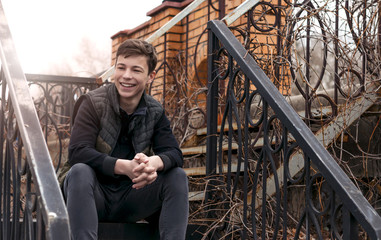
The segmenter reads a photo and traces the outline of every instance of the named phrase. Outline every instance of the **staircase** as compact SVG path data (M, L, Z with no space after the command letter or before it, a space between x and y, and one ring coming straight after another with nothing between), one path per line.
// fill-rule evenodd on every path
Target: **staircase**
M344 130L351 126L378 101L378 84L366 84L367 91L351 99L337 99L335 106L322 104L310 111L300 99L307 98L302 95L285 99L274 86L253 58L236 38L226 26L253 7L256 1L246 1L222 21L211 21L208 27L210 32L209 49L208 124L206 128L198 129L194 138L194 146L183 147L182 151L186 160L185 169L191 183L189 197L192 213L186 239L200 239L205 235L215 239L226 237L245 239L255 237L265 239L282 237L325 239L328 235L338 239L381 238L381 220L379 215L326 150L339 138L345 138ZM0 228L0 239L34 238L39 239L69 239L70 234L66 209L54 175L65 157L63 151L68 137L64 134L71 129L65 124L70 117L70 108L59 121L47 113L51 110L47 104L38 105L36 110L26 82L42 81L35 76L24 74L18 62L4 13L0 11L0 34L2 70L2 86L0 123L1 127L0 140L4 147L0 159L3 169L0 174L2 217ZM99 239L158 239L157 229L146 223L127 224L119 223L99 223ZM228 66L230 73L234 73L238 65L243 75L244 101L238 101L230 90L234 85L234 74L227 74L227 85L222 87L223 79L216 71L220 46L226 51L228 60L236 63ZM65 78L65 82L71 84L71 89L89 90L97 87L95 79L79 79ZM169 29L184 18L204 1L200 0L193 3L173 21L164 27ZM220 88L226 89L225 111L218 121L218 104ZM65 138L51 141L49 124ZM147 40L152 42L166 31L159 31ZM335 94L328 90L324 94L335 100ZM110 68L102 78L107 79L112 72ZM296 207L289 203L297 200L302 203ZM51 80L45 79L47 90ZM60 108L54 99L54 108ZM58 145L59 153L52 151ZM40 123L47 123L41 130ZM242 115L243 110L251 116ZM259 100L249 98L255 95ZM315 96L323 94L316 91ZM255 24L260 25L260 19Z

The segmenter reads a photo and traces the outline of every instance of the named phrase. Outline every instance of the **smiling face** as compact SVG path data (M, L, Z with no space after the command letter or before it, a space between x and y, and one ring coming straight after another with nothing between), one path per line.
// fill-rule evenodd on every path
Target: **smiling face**
M152 82L155 76L155 71L149 72L147 57L143 55L135 55L127 57L120 55L117 59L115 67L115 71L114 78L116 87L119 93L120 99L119 99L121 108L125 110L129 114L134 112L139 102L144 91L146 86Z

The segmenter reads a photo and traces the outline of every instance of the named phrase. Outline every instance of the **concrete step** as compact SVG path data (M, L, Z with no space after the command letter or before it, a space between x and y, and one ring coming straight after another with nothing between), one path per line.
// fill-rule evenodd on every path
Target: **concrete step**
M153 239L151 240L160 239L157 229L149 224L145 223L99 223L98 232L98 239L103 240L132 240Z
M101 240L156 240L160 239L159 233L157 228L147 223L100 223L98 231L98 239ZM200 226L191 224L187 226L186 240L198 240L202 238L203 234L201 233L205 231L205 227Z

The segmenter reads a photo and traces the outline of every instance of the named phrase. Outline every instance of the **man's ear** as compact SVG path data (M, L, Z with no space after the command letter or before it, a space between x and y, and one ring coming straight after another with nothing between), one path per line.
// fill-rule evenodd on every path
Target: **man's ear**
M153 83L152 82L154 79L156 75L156 71L152 71L148 76L148 79L147 84Z

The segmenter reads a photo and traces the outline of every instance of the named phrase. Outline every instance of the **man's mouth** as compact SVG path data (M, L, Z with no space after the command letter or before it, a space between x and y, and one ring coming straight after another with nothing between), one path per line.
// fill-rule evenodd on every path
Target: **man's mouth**
M136 85L124 83L119 83L124 87L133 87Z

